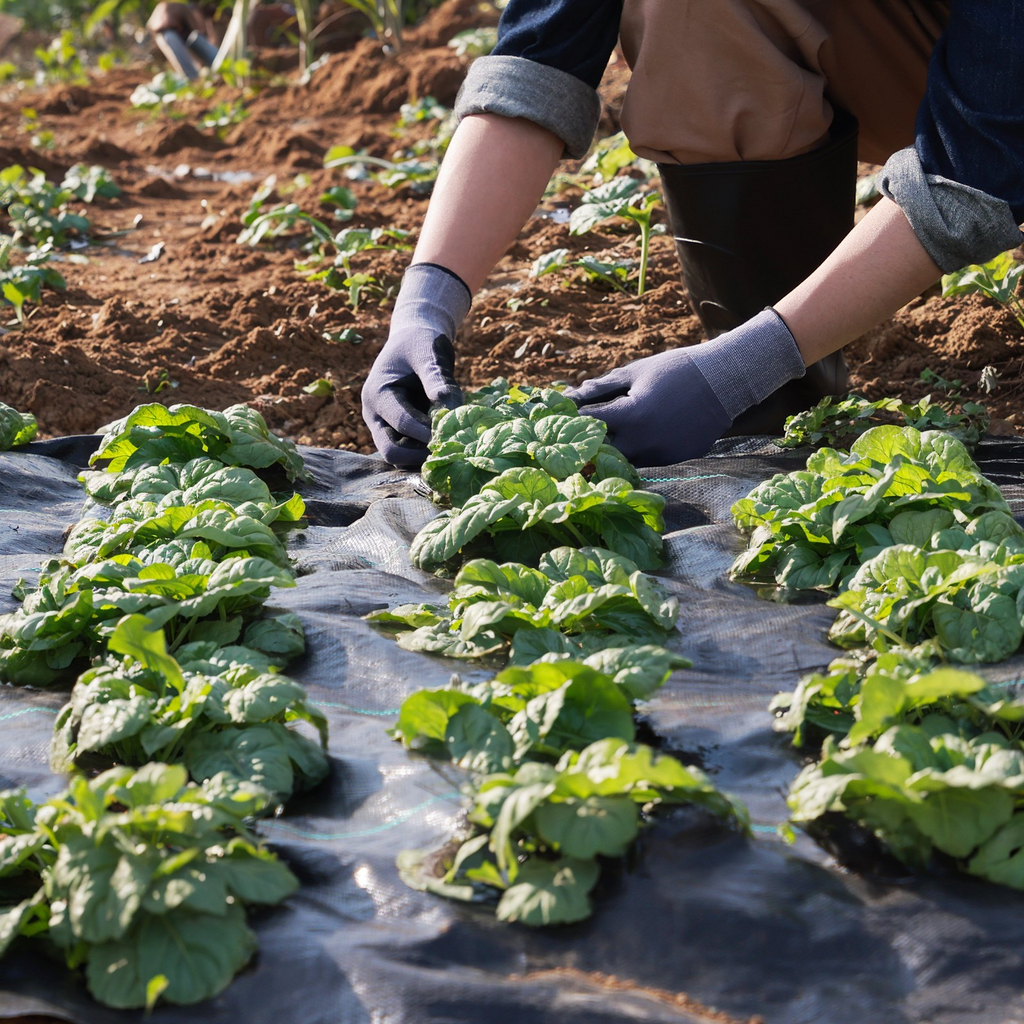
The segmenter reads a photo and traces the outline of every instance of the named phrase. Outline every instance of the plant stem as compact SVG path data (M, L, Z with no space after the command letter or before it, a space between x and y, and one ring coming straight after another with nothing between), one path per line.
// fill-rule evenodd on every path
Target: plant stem
M646 289L646 278L648 265L651 233L651 217L649 211L647 217L638 221L641 233L641 258L639 274L637 296L642 297Z
M581 548L589 546L589 543L576 527L571 522L566 521L563 525L571 532L578 542Z

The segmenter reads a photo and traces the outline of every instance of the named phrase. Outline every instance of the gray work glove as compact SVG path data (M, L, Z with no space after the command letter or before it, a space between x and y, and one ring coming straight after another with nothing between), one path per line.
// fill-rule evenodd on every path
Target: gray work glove
M737 328L712 341L643 358L565 392L585 413L607 423L610 442L639 466L662 466L702 456L726 431L738 415L764 399L790 380L805 375L804 363L792 335L781 317L770 307Z
M407 268L392 317L388 338L372 367L361 392L363 418L382 457L396 467L416 468L425 460L430 433L430 409L435 406L455 407L462 402L462 394L454 378L454 356L453 339L470 306L471 295L465 283L452 272L435 264L419 263Z

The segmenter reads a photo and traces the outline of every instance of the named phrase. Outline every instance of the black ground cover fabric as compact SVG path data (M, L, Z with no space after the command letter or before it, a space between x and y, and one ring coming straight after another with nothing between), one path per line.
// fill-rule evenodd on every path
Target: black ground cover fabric
M749 439L723 443L704 460L642 473L646 486L667 496L669 562L661 574L681 603L680 632L670 645L694 659L644 709L645 726L663 747L703 764L719 785L747 801L756 825L749 841L686 809L662 815L626 862L607 869L595 892L596 912L587 923L543 932L497 923L488 908L465 907L410 890L399 881L393 858L403 848L438 844L458 827L461 812L458 771L404 751L385 734L405 696L422 686L444 686L452 670L481 679L487 670L402 650L360 619L369 610L442 593L446 584L410 567L408 543L434 512L419 482L369 457L312 448L303 451L316 482L305 490L310 526L289 541L301 575L297 589L275 593L271 606L296 611L306 623L309 652L289 669L331 721L330 778L262 828L304 883L287 905L256 917L259 957L219 998L195 1007L158 1009L152 1024L584 1024L706 1021L702 1012L664 995L679 992L742 1019L759 1013L767 1023L1005 1024L1024 1021L1024 895L962 876L914 878L868 856L861 871L845 870L806 836L789 848L773 832L786 815L785 792L801 763L771 726L769 699L836 655L824 636L833 613L818 600L788 605L769 602L724 577L742 541L729 520L730 504L772 473L799 467L804 457ZM0 613L15 608L10 587L61 548L64 533L86 506L75 476L97 440L88 436L39 443L0 457ZM46 763L51 727L66 692L0 687L0 788L26 786L39 799L63 788ZM0 962L0 1019L41 1012L81 1024L120 1024L143 1016L103 1010L64 969L35 953L19 952ZM977 452L981 469L1001 485L1014 511L1024 515L1024 444L991 440ZM1024 657L984 670L995 681L1024 676Z

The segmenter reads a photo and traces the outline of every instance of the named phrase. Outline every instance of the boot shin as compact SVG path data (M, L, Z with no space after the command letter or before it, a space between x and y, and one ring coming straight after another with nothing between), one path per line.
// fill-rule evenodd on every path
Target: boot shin
M857 121L852 115L837 109L828 141L811 152L783 160L660 166L666 205L685 284L709 338L731 330L782 298L819 266L853 227L857 161ZM823 396L843 392L849 376L841 351L807 368L806 376L789 384L738 418L730 434L779 432L787 416L816 404Z

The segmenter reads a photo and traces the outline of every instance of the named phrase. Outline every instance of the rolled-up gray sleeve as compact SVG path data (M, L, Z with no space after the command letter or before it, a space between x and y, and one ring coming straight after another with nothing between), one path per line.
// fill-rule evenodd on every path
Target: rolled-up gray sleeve
M493 55L478 58L471 66L456 101L455 112L459 120L470 114L490 113L513 118L525 118L554 133L565 143L566 155L572 158L582 158L590 148L600 117L601 105L596 90L570 73L521 57Z
M1024 239L1007 202L977 189L936 174L925 174L918 151L912 146L895 153L883 167L878 180L879 192L898 204L910 223L918 239L934 262L947 274L970 264L983 263L1002 252L1020 245Z

